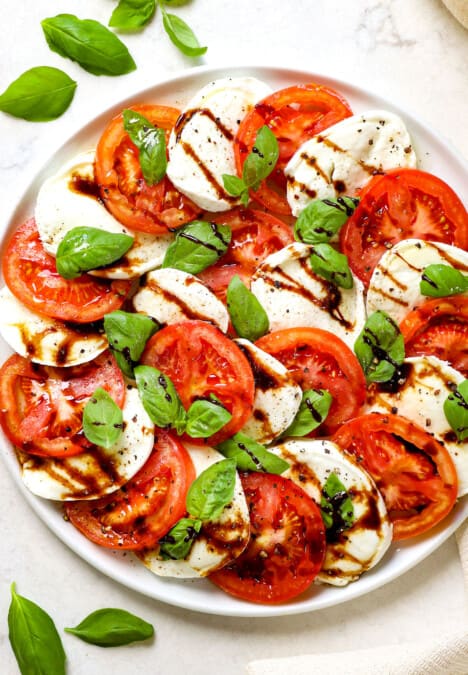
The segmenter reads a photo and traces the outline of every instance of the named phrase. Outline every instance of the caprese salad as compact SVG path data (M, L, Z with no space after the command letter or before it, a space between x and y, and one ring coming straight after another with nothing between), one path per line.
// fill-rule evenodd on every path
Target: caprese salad
M401 118L388 110L353 111L341 93L312 82L272 92L267 84L251 77L232 77L207 83L183 109L148 103L132 105L107 123L96 147L71 159L40 186L32 218L18 226L6 245L2 265L5 286L0 290L0 334L14 352L0 368L0 424L15 448L24 484L40 498L61 501L69 522L99 547L130 551L154 574L184 578L205 577L232 596L258 603L285 603L316 583L346 586L382 560L392 541L419 536L442 521L468 489L468 214L461 200L443 180L420 169L409 131Z

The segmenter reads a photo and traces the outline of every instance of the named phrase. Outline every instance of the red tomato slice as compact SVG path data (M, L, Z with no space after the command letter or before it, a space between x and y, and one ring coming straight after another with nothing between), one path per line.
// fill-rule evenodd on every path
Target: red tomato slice
M415 536L427 531L441 521L452 509L456 501L458 488L457 474L452 459L446 450L434 437L405 418L395 415L389 416L373 413L348 421L334 434L333 441L345 450L353 454L374 479L385 501L394 529L393 539L398 540Z
M251 529L251 539L245 551L231 563L208 577L224 591L241 599L259 603L275 603L290 600L307 589L320 571L325 555L325 532L320 510L312 499L289 479L274 475L260 473L242 474L241 479L250 513Z
M202 321L188 321L168 326L157 333L149 340L141 359L143 364L158 368L172 380L186 409L196 400L214 394L229 411L233 418L217 433L208 439L210 444L215 445L230 437L242 428L252 412L254 396L254 378L248 361L236 344L215 327Z
M65 279L58 274L54 258L45 251L40 239L34 219L30 219L17 229L9 241L3 257L2 269L6 284L10 290L22 303L35 312L57 319L78 323L87 323L99 320L106 314L121 307L131 287L131 281L111 281L98 279L86 274L72 280Z
M252 197L274 213L290 215L291 211L285 196L286 181L283 171L288 161L299 147L311 137L352 114L351 110L346 100L337 92L330 88L311 83L310 84L293 86L277 91L256 104L252 111L245 116L240 125L235 141L236 162L238 174L242 175L243 163L255 144L256 136L261 126L266 125L274 132L279 144L279 159L275 170L257 191L251 193Z
M124 487L113 493L97 500L65 503L65 511L72 524L90 540L107 548L126 550L139 550L155 546L160 538L164 536L186 512L186 497L189 486L195 478L195 470L189 455L181 443L165 431L158 429L154 449L144 466Z
M468 213L460 200L451 188L440 179L430 174L414 169L395 169L382 176L375 176L361 191L361 201L354 213L341 230L340 241L342 252L348 256L350 268L367 286L374 269L382 254L389 248L405 238L414 238L451 244L464 249L468 249Z
M318 431L322 435L333 433L341 423L359 414L365 401L366 387L364 375L358 360L348 347L331 333L320 329L305 327L275 331L259 339L255 344L273 356L286 366L296 381L304 389L324 389L330 392L333 398L328 417Z
M194 219L201 211L193 202L179 192L166 177L153 186L148 186L143 177L139 162L139 152L124 129L122 115L118 115L109 124L100 138L96 152L95 174L103 202L110 212L122 223L132 229L157 234L167 233L168 229L177 228ZM174 108L158 105L141 104L130 107L144 116L154 125L166 131L167 139L181 112Z
M0 412L0 423L5 433L12 442L21 449L29 453L42 456L65 457L78 454L90 446L82 431L82 415L84 406L98 386L104 388L121 408L125 399L125 387L123 376L110 352L105 352L91 362L78 366L66 368L49 367L32 363L18 355L11 356L0 369L0 398L2 405Z

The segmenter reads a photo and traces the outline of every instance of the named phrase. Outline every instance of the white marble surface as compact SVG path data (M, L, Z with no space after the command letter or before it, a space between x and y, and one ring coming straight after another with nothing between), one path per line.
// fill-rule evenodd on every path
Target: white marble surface
M192 25L201 41L210 47L205 58L195 63L177 52L162 31L159 17L141 34L124 38L138 65L138 71L121 78L96 78L49 51L41 33L40 19L65 11L106 22L115 3L108 0L40 0L33 2L2 0L2 22L0 46L0 91L26 69L36 65L52 65L66 70L79 84L73 104L62 118L50 124L30 124L0 114L0 223L4 222L28 180L54 150L75 130L113 102L178 71L200 63L213 65L251 62L305 68L351 81L388 97L416 113L468 157L468 90L468 34L438 0L296 0L293 4L278 0L193 0L189 6L175 10ZM89 612L101 606L123 607L154 622L157 638L149 644L104 651L64 635L70 675L90 675L158 672L170 675L186 671L195 675L242 674L248 659L318 651L343 650L431 637L458 627L466 620L466 604L460 567L453 538L417 568L374 593L341 606L306 615L272 619L216 618L173 608L145 598L122 587L92 569L54 537L20 497L10 476L0 465L0 526L3 540L0 558L0 671L6 675L18 673L8 642L6 623L10 583L15 579L19 592L35 600L52 614L59 628L75 624Z

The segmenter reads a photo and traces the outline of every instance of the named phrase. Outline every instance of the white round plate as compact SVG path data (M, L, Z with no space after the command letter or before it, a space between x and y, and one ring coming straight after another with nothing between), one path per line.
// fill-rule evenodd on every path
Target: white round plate
M285 615L311 611L339 604L369 592L396 578L417 564L442 544L468 516L468 499L462 500L443 523L429 534L408 542L393 545L380 564L357 581L343 588L314 585L297 599L285 604L271 606L250 604L226 595L206 580L174 580L154 576L130 554L108 551L89 542L63 518L61 505L35 497L23 487L18 464L10 443L2 434L1 453L20 490L35 511L54 533L74 551L97 569L126 586L145 595L173 605L205 613L244 617L261 617ZM314 82L330 86L345 96L356 114L370 109L383 108L399 114L407 124L422 168L444 179L458 194L464 203L468 203L468 168L460 156L419 120L392 103L360 88L318 74L270 67L196 68L140 92L131 98L120 102L80 130L53 155L28 187L3 232L4 237L32 214L38 189L45 178L53 173L68 159L80 151L93 147L110 118L132 103L139 102L163 103L181 108L195 92L209 81L226 76L254 76L269 83L274 90L294 84ZM4 360L11 352L5 344L0 343L0 357Z

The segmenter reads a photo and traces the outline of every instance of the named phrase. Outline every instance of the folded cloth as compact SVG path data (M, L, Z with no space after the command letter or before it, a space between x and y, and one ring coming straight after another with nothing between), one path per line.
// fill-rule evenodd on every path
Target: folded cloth
M464 27L468 29L468 0L443 0L444 3L449 10L453 15Z

